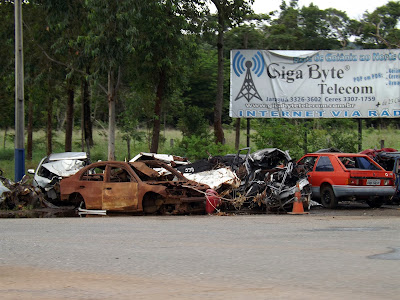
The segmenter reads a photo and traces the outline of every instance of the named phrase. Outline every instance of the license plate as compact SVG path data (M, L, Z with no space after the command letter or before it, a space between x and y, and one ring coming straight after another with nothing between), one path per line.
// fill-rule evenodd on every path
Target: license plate
M367 179L367 185L380 185L381 181L382 180L376 179Z

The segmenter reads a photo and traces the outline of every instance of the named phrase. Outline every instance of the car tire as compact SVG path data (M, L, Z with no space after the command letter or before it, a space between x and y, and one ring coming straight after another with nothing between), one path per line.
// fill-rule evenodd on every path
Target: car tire
M69 201L67 202L73 205L77 208L79 207L82 208L86 208L84 198L78 193L74 193L69 196Z
M325 185L321 187L321 202L324 207L329 208L334 208L337 206L338 202L338 200L333 191L332 187L329 185Z

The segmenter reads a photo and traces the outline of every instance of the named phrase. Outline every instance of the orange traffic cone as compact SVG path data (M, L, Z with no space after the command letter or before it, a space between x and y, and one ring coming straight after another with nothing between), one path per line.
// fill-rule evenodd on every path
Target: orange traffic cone
M292 212L287 213L290 214L308 214L308 212L304 212L304 209L303 204L301 200L301 193L299 185L299 182L297 182L296 185L295 200L293 203L293 205Z

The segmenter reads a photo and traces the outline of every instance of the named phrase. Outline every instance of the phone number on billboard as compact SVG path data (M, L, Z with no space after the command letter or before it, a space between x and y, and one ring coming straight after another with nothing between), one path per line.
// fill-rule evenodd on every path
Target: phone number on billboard
M276 102L299 102L303 103L316 102L320 102L323 100L326 102L356 102L360 101L363 102L367 102L376 101L376 97L374 96L363 96L341 97L323 97L325 98L319 97L303 97L295 96L288 98L284 99L280 99Z

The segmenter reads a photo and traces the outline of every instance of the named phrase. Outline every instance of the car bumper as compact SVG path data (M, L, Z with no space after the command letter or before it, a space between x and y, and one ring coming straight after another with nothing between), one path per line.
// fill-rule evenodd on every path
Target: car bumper
M338 186L333 186L333 189L336 197L355 196L363 197L376 196L393 196L396 190L396 186L350 186L336 185Z

